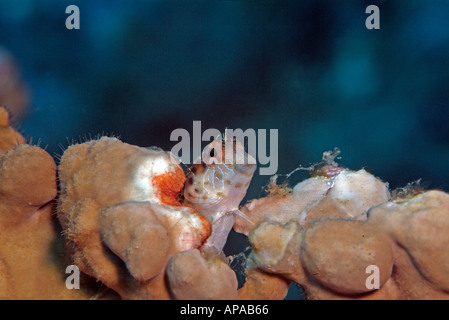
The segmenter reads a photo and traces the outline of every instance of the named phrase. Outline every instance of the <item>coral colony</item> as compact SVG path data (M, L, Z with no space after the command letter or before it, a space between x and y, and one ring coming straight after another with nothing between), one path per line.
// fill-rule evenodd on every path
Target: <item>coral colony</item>
M0 108L0 295L3 299L218 299L283 299L292 283L301 285L309 299L449 299L449 232L449 194L437 190L423 191L413 184L391 193L388 185L364 170L353 171L339 166L336 161L339 150L324 153L323 160L307 169L311 177L292 187L276 183L276 176L272 177L266 196L239 206L256 171L255 160L237 139L228 134L214 138L186 171L172 154L157 148L147 148L130 145L112 137L105 137L69 146L62 155L58 166L47 152L35 145L28 144L10 124L7 109ZM226 257L222 250L231 228L248 236L252 251L246 259L246 280L239 289L236 273L230 267L231 257Z

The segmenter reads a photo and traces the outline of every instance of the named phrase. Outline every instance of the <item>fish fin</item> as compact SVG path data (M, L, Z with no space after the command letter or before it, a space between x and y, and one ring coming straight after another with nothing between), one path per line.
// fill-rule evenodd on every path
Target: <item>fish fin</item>
M231 212L236 215L253 225L255 225L255 223L246 215L238 209L234 211Z

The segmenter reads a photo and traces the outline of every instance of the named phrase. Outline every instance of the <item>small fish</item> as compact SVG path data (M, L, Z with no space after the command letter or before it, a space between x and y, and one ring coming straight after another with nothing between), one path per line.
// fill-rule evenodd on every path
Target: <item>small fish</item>
M249 185L257 166L253 157L245 152L244 146L236 138L228 139L224 136L224 140L216 139L206 146L201 157L190 168L184 190L184 199L194 207L196 211L206 217L210 222L212 226L212 233L206 243L207 246L214 247L221 251L234 222L234 214L239 216L251 222L239 209L239 205L245 196Z

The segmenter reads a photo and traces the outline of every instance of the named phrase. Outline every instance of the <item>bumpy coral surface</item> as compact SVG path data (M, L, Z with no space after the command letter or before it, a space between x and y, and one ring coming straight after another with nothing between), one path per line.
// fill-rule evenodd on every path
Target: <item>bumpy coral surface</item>
M0 156L0 298L5 299L85 299L89 297L89 290L68 290L65 285L65 260L63 243L60 234L60 228L54 217L54 199L57 195L56 166L51 156L39 147L24 144L16 145L18 141L22 143L23 139L14 129L6 126L7 113L0 107L0 115L3 126L0 130L0 139L2 148L9 146Z
M392 197L388 185L364 170L350 171L329 161L314 171L312 177L299 183L292 189L274 186L271 193L263 198L252 200L240 209L239 216L233 217L234 230L248 235L252 250L246 262L246 282L239 290L236 276L219 246L208 245L213 230L220 230L220 240L227 234L210 211L205 217L190 203L182 199L186 187L192 188L179 164L168 153L156 148L141 148L107 137L70 146L63 154L58 170L51 156L39 147L25 144L22 136L9 126L8 113L0 107L0 299L84 299L93 298L156 299L283 299L291 283L296 282L303 287L309 299L449 299L449 256L446 249L449 244L449 195L441 191L399 193ZM66 285L66 268L75 264L82 272L81 289L69 289Z
M246 206L244 212L253 219L259 222L255 228L250 228L244 220L237 221L235 228L248 234L253 250L251 258L253 268L281 276L285 279L301 284L310 299L449 299L448 276L449 256L444 248L448 245L447 233L449 220L447 214L449 207L449 195L439 191L430 191L407 199L390 200L387 186L363 170L357 172L345 171L332 178L312 178L298 184L291 193L282 197L269 197L253 201ZM375 267L378 277L378 287L372 286L372 276Z
M176 199L184 185L185 177L181 167L165 152L158 149L141 148L124 143L114 138L104 138L69 147L63 155L59 168L61 191L58 208L58 215L73 252L74 263L84 272L97 279L119 294L121 298L158 299L167 299L172 297L185 298L182 287L179 283L180 273L172 277L172 273L168 272L169 282L172 286L172 290L166 285L166 267L170 260L171 269L176 269L179 261L190 261L188 257L194 257L189 264L193 270L199 270L207 259L197 250L209 236L211 229L209 221L188 206L182 206ZM222 297L209 287L202 295L198 293L197 297ZM225 283L217 282L217 292L227 292L222 287ZM216 264L220 271L220 265L229 268L225 263L217 260ZM207 273L203 267L202 280L206 279ZM211 267L208 272L216 273L215 269Z

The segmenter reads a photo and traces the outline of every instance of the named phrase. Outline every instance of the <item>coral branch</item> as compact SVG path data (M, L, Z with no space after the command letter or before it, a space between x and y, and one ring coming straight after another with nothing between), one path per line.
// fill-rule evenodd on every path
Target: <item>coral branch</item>
M23 144L23 139L9 124L8 113L0 107L0 268L0 299L67 299L110 298L135 299L283 299L291 283L296 282L303 287L309 299L449 299L449 256L446 249L449 245L449 194L434 190L424 192L420 189L408 187L391 197L388 185L364 170L352 171L338 166L335 162L336 153L327 154L312 173L312 177L299 183L292 189L286 186L275 187L273 178L268 196L248 202L235 217L219 202L215 213L209 206L205 216L197 210L197 206L182 201L181 196L191 186L178 163L167 153L159 149L133 146L108 137L70 146L63 154L58 170L51 156L39 147ZM231 227L249 237L251 252L246 261L246 282L238 289L237 276L221 250ZM65 267L74 263L83 273L81 290L69 290L65 283ZM229 183L226 204L232 203L232 210L245 193L241 189L234 200L233 191L240 186ZM55 206L58 189L56 178L58 172L60 192ZM55 210L59 223L52 214Z

